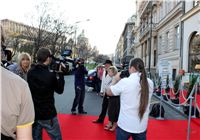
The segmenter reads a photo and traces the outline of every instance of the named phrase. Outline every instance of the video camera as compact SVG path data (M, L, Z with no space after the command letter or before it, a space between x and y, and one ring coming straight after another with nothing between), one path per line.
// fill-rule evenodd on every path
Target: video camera
M75 62L71 59L69 58L65 58L71 56L72 51L70 50L66 50L61 54L61 58L57 58L53 56L52 57L51 55L52 59L50 66L50 70L54 72L58 72L59 70L60 65L61 65L61 69L64 75L68 74L70 70L70 64L68 63L73 63Z

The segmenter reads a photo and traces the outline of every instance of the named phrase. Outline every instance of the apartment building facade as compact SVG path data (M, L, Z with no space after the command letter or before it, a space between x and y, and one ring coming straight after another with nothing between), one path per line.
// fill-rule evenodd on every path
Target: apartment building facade
M150 0L152 1L137 1L138 7L138 15L140 18L139 29L140 27L140 37L139 37L141 52L141 57L144 61L146 68L150 71L154 73L154 71L158 73L162 74L162 70L163 64L168 65L168 69L167 73L171 78L175 79L175 77L178 73L179 69L181 69L181 39L183 34L181 34L181 28L183 28L181 22L181 18L184 13L184 1L179 0L169 1L165 0L165 1Z
M191 72L195 71L195 66L198 64L200 64L200 0L196 0L192 1L186 1L185 4L185 14L181 17L181 21L183 25L183 38L182 47L183 45L182 52L182 69L183 69L187 72Z

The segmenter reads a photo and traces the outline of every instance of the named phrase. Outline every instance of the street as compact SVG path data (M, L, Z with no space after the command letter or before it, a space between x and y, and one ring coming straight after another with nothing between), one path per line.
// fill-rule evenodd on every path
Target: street
M55 94L55 103L57 111L60 114L71 114L71 109L75 94L74 87L74 75L68 75L66 76L65 77L65 89L63 94L59 95L60 94ZM84 104L84 109L87 113L87 115L91 115L98 116L101 110L102 100L103 98L96 94L98 93L94 92L93 92L91 88L86 87L85 99ZM167 119L173 120L176 119L182 119L180 120L187 119L182 115L165 104L163 103L165 111L165 115L164 118ZM159 100L157 98L153 97L152 98L151 103L159 102ZM152 106L151 104L150 108Z
M71 113L71 109L75 94L74 87L74 75L69 75L65 76L65 87L63 95L55 94L55 102L56 108L58 113L66 114L70 114ZM91 88L86 87L86 90L84 104L84 109L88 114L89 115L98 115L101 109L102 99L104 99L97 95L97 93L93 92Z

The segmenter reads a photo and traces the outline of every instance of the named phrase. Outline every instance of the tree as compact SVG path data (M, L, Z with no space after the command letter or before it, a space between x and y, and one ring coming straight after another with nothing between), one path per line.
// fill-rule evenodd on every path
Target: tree
M37 14L34 15L36 16L32 16L32 27L26 28L25 34L30 38L28 39L33 41L33 51L32 55L34 63L35 61L35 57L37 52L40 47L47 47L51 49L53 55L56 54L56 55L60 53L62 47L65 47L66 43L67 35L71 33L71 31L72 27L67 26L64 21L60 18L55 18L48 12L51 11L48 5L48 3L44 2L37 6L36 7Z
M104 63L105 61L106 60L110 58L106 55L100 54L94 58L93 61L95 61L97 63Z

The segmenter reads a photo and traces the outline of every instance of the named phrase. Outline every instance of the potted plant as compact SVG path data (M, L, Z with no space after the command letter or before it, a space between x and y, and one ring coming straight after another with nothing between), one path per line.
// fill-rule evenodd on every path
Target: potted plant
M195 75L194 73L192 74L190 74L189 79L189 84L187 92L187 98L188 98L197 80L198 76L199 75ZM194 95L194 94L193 93L193 95ZM188 102L189 102L189 101L188 100Z
M166 83L165 94L163 95L163 99L167 101L169 98L170 100L170 95L168 94L170 90L169 83L169 75L167 75L166 79Z
M180 92L179 91L179 87L182 76L183 75L178 75L175 79L173 91L174 91L173 95L174 93L175 98L171 99L172 102L176 104L179 104L179 96Z
M161 78L162 77L158 76L158 74L155 75L155 81L154 79L155 84L154 82L155 86L154 91L158 97L159 96L161 95Z

